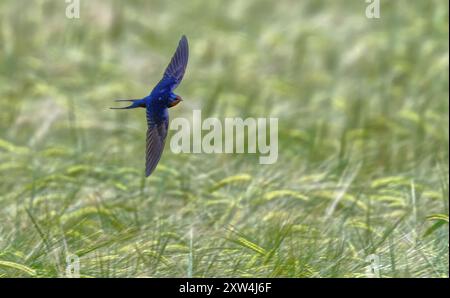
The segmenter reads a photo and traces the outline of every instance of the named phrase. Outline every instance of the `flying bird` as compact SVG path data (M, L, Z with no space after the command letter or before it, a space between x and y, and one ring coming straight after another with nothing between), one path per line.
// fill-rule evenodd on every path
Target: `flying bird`
M181 82L185 72L188 60L189 51L187 38L183 35L180 40L177 48L169 64L166 69L162 78L149 95L141 99L135 99L115 100L118 101L125 101L132 102L131 106L119 108L110 108L113 109L122 109L145 108L147 121L146 146L146 166L145 171L146 177L150 176L156 167L161 157L163 151L168 130L169 118L168 109L175 106L182 101L181 97L173 92Z

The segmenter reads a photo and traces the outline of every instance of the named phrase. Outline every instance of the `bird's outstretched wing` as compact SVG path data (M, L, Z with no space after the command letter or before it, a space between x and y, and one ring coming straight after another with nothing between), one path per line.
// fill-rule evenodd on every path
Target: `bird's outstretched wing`
M157 120L149 114L151 108L147 105L147 119L148 125L146 145L146 176L149 177L156 167L161 157L164 147L168 129L168 116L164 116L165 111L160 111L162 118ZM152 93L158 93L157 96L163 93L171 92L180 84L185 72L188 60L189 51L187 38L183 35L171 60L165 71L162 79L153 90Z
M165 71L162 79L155 88L157 90L162 91L173 91L180 83L184 75L187 66L189 53L188 42L186 36L183 35L179 42L177 49L172 57L170 62Z
M146 142L146 177L150 176L156 167L161 157L164 147L167 134L168 126L168 121L167 119L157 124L155 123L149 124L147 131Z

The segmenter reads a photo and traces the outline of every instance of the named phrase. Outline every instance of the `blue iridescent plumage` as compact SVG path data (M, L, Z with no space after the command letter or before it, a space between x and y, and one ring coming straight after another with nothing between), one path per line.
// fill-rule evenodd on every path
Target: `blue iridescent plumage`
M168 129L169 117L168 108L175 106L182 100L181 97L173 93L173 90L180 84L185 72L188 60L189 51L187 38L183 35L171 60L164 73L163 77L160 81L154 88L149 95L141 99L127 100L117 100L120 101L128 101L133 103L130 106L122 108L112 108L115 109L129 109L141 107L146 108L147 126L148 126L146 140L146 168L145 172L147 177L154 171L161 157L164 147Z

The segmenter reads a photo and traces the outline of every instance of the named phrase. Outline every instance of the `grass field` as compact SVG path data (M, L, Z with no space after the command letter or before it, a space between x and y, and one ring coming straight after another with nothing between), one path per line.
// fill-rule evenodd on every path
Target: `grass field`
M0 277L65 277L68 260L75 255L80 259L80 277L366 277L371 258L377 259L380 277L448 277L449 273L449 100L448 1L381 0L381 19L369 19L365 17L366 3L358 0L244 1L133 1L81 0L80 19L67 19L65 1L0 1ZM177 91L185 100L171 111L171 117L192 117L192 109L201 109L204 117L279 117L279 159L274 165L260 165L256 154L173 154L168 146L156 171L149 179L144 179L145 115L143 110L115 111L108 109L117 98L142 98L158 81L182 34L189 36L190 58L186 76Z

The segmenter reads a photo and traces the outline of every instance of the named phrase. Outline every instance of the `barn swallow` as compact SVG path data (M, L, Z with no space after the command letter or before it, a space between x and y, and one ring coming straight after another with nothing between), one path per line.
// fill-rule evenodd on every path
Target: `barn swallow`
M150 176L156 167L161 157L163 151L168 130L169 118L168 109L175 106L182 101L181 97L173 92L180 83L184 75L188 60L189 51L187 38L183 35L180 40L178 46L167 67L162 78L149 95L141 99L135 99L115 100L118 101L127 101L133 103L129 106L120 108L110 108L113 109L122 109L145 108L147 121L146 146L146 166L145 171L146 177Z

